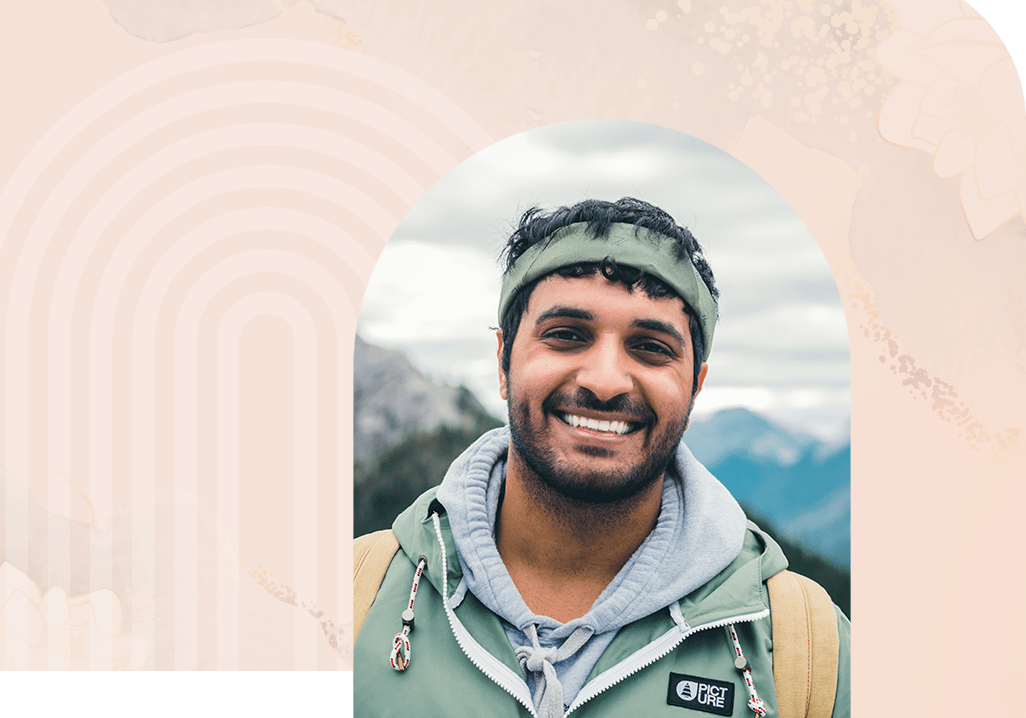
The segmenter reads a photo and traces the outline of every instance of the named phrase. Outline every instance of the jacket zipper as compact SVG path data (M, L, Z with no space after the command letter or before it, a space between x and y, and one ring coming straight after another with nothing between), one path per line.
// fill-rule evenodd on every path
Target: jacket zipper
M437 513L433 513L432 518L437 538L441 547L442 567L442 591L443 605L452 632L460 648L470 661L490 680L508 693L529 711L534 718L538 717L527 689L526 682L477 643L455 615L449 604L448 589L447 556ZM500 680L500 674L508 674L503 676L509 683ZM523 690L515 682L522 684Z
M674 628L655 641L640 649L616 666L611 668L583 687L575 700L564 714L564 718L583 704L672 652L687 638L700 631L738 623L749 622L769 616L769 608L758 612L722 619L695 627L689 627L685 620L683 633L680 626Z
M564 718L588 701L672 652L688 637L699 631L762 619L769 615L769 608L758 612L722 619L691 628L684 620L683 626L678 625L653 642L645 646L586 685L564 714ZM532 716L538 718L529 694L525 698L514 681L518 681L526 689L526 682L478 644L458 619L449 605L448 594L447 555L437 513L432 518L442 557L442 592L443 604L451 630L461 649L468 658L483 674L508 693L529 711ZM500 673L509 674L504 677L512 682L508 684L498 678Z

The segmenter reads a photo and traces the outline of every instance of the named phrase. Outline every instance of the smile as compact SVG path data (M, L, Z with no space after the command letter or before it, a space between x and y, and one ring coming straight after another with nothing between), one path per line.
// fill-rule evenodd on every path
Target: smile
M637 423L622 421L617 421L599 420L592 418L583 417L563 412L556 412L556 415L565 423L576 428L582 428L604 433L608 433L618 435L623 435L631 433L638 429L643 425Z

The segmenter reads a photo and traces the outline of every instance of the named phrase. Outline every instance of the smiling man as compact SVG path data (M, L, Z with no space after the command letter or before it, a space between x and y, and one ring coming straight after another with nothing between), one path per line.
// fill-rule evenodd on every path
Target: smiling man
M714 277L695 238L662 210L636 199L613 202L590 200L549 212L528 210L508 242L497 333L500 392L509 405L509 427L487 433L455 461L439 487L426 493L396 520L392 530L357 540L355 715L521 716L786 715L795 705L802 715L849 716L849 622L815 586L784 573L787 561L773 540L748 521L730 494L691 454L682 440L692 408L705 380L717 313Z

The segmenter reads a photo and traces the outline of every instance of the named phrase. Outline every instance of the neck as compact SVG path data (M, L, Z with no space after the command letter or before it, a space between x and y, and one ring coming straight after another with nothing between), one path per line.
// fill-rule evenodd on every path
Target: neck
M496 524L496 542L501 557L525 603L536 614L549 616L564 623L585 614L654 528L660 512L664 477L659 478L635 496L614 503L590 504L562 496L551 489L521 460L511 445L504 493Z

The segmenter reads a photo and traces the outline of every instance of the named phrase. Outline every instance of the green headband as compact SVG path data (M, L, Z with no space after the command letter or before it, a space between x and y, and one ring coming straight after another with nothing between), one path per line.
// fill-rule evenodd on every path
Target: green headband
M673 239L629 223L612 223L607 237L600 238L587 231L588 222L568 224L526 250L514 263L502 280L498 317L500 325L515 294L529 283L562 267L583 262L599 262L608 257L620 264L636 268L662 281L674 290L696 314L701 326L704 345L703 361L709 359L716 319L716 306L708 288L688 258L679 259Z

